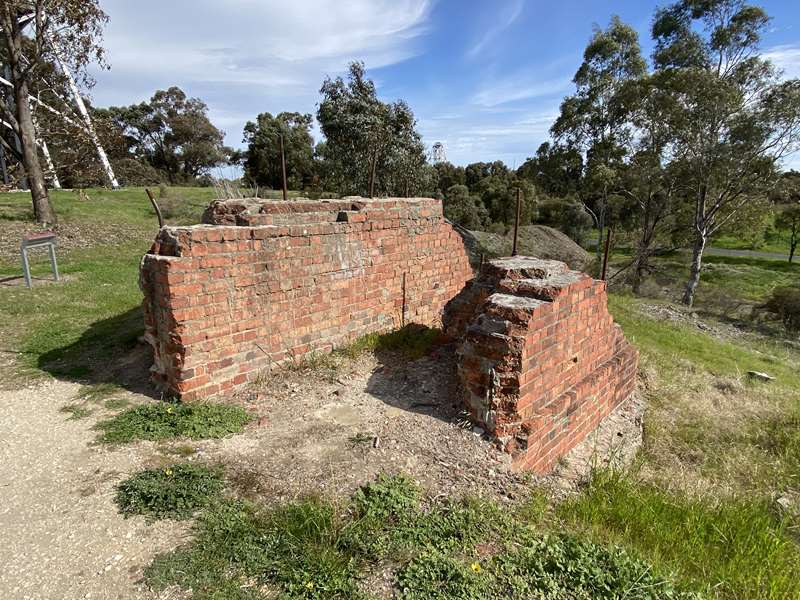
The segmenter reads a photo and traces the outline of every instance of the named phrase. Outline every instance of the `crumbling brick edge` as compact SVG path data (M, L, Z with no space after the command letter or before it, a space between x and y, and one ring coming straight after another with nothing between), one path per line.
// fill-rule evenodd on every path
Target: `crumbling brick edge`
M512 458L514 469L549 472L559 459L595 429L601 420L630 396L634 389L638 353L626 340L608 312L605 283L569 269L563 263L518 256L487 262L475 278L462 237L443 216L441 202L433 199L379 199L347 198L340 200L278 202L253 199L216 202L205 212L206 225L162 228L150 252L141 259L140 284L144 294L145 338L155 351L151 377L162 390L188 401L224 393L256 380L265 369L318 352L327 352L368 333L389 331L409 322L442 327L458 344L458 363L466 404L472 416Z

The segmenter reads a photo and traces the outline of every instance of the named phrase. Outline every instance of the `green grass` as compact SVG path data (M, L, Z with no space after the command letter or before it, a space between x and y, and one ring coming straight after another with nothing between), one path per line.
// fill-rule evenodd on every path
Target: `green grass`
M198 509L207 506L220 496L223 486L222 470L192 463L184 463L139 472L118 485L115 501L124 516L142 515L151 520L168 518L177 519L187 519L192 517Z
M662 572L675 572L684 583L703 586L707 595L735 599L784 599L800 597L800 549L788 534L785 523L778 520L765 502L742 499L732 499L716 503L707 499L692 499L679 495L667 494L655 487L617 474L599 473L584 494L560 506L557 513L569 527L606 543L621 543L644 556Z
M114 191L103 188L88 188L84 190L88 200L82 199L78 191L51 190L50 195L59 223L79 222L84 223L117 223L130 227L155 230L157 226L157 218L143 187L132 187ZM172 224L190 224L198 222L203 210L215 197L214 188L170 187L162 203L171 208L175 214L166 220ZM30 193L6 193L0 195L0 223L4 220L32 220L32 211ZM150 188L158 198L159 194L158 185Z
M68 405L61 408L60 412L70 415L68 420L79 420L87 417L91 415L92 411L83 406L79 405Z
M76 251L61 259L61 269L66 281L56 285L37 286L32 291L20 286L0 288L0 311L14 326L7 334L4 342L18 352L18 365L26 370L43 369L56 374L84 378L89 376L98 364L104 364L114 356L133 347L143 331L143 319L140 308L141 294L138 288L138 266L141 256L147 249L144 245L128 244L101 252L96 249ZM0 265L0 276L12 274L14 269Z
M394 331L381 334L376 333L363 336L335 351L340 354L352 359L366 353L377 352L388 352L397 354L409 360L417 360L429 354L434 346L443 338L441 330L412 323Z
M782 254L788 257L789 247L789 234L785 231L768 231L762 240L754 240L744 239L735 235L729 234L717 237L712 242L713 247L728 249L743 250L750 250Z
M631 600L690 599L696 595L675 589L669 580L658 575L651 566L623 550L564 535L548 535L515 518L512 513L485 502L423 502L416 484L405 477L383 477L357 492L349 504L342 506L317 498L275 506L265 506L238 500L221 501L202 513L195 527L195 538L191 543L156 559L144 576L156 590L175 585L192 590L193 598L265 598L270 591L285 599L369 598L371 592L359 583L368 571L383 566L391 568L400 597L406 600L538 598L626 598Z
M189 404L157 402L128 409L117 415L96 425L97 429L101 431L100 441L106 443L124 443L140 440L149 440L154 441L178 438L201 439L214 439L241 432L244 426L252 419L241 407L228 405L195 402Z
M636 309L641 300L626 295L610 295L609 307L616 320L622 327L628 339L633 343L655 363L661 373L667 375L676 373L687 361L697 369L716 375L738 376L750 370L765 371L778 378L778 385L800 390L800 373L793 365L799 354L769 340L751 341L745 344L717 339L697 329L667 321L649 318Z

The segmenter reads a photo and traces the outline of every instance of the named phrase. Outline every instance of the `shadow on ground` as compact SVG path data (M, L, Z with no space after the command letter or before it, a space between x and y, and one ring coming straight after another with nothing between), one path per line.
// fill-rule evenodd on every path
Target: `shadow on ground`
M453 422L465 418L460 397L460 387L456 364L455 344L443 337L442 331L411 323L402 329L382 337L402 335L399 345L390 343L388 348L379 346L374 351L379 365L369 376L365 391L392 407L399 410L426 415L448 422Z
M143 318L141 306L121 314L93 322L74 343L47 351L38 358L37 367L59 379L85 384L113 384L139 394L155 397L160 397L149 381L149 369L152 363L152 352L149 346L140 340L143 330Z

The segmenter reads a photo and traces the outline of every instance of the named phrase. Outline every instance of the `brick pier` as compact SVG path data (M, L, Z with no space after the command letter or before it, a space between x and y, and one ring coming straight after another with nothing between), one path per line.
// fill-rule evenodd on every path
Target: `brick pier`
M552 469L558 459L581 441L618 405L628 399L634 390L638 353L627 341L607 310L606 284L580 272L570 271L565 263L526 257L514 257L490 261L475 281L448 306L445 323L447 333L462 340L459 351L459 373L464 386L465 402L474 420L483 426L512 457L515 468L543 473Z

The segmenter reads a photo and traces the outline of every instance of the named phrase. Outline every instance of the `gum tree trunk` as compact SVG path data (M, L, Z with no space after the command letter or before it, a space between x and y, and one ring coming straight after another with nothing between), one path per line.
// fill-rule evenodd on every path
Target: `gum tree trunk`
M17 19L10 6L3 6L0 13L0 24L4 31L9 66L11 70L15 105L17 131L21 144L23 162L31 193L35 218L38 223L56 223L56 218L50 201L37 151L36 134L29 102L28 83L22 73L22 34Z
M702 258L707 240L706 232L703 231L698 233L694 243L693 250L692 260L690 268L690 274L682 300L684 304L690 307L693 305L696 289L699 283L702 266Z

